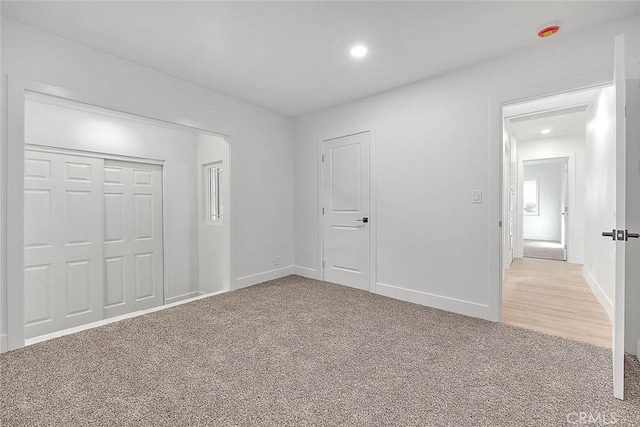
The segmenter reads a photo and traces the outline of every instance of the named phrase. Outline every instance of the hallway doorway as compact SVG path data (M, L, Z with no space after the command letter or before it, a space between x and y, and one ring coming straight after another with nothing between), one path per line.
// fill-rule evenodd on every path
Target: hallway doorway
M606 207L615 188L607 188L615 182L615 157L602 154L603 146L611 137L603 134L602 122L606 120L612 91L610 85L543 97L504 106L504 164L503 173L504 193L503 214L508 226L503 228L503 266L502 319L504 323L608 348L612 346L613 257L602 259L608 242L602 241L601 232L612 219Z

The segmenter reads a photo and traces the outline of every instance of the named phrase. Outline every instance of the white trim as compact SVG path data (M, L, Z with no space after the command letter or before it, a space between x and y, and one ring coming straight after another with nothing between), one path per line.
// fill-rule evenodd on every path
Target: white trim
M504 229L502 225L507 218L503 218L505 201L504 192L504 145L503 134L506 123L503 116L504 104L494 97L489 97L488 104L489 111L488 134L488 154L489 164L487 176L487 236L488 248L486 256L487 266L487 281L488 285L487 294L488 305L487 310L490 321L502 322L502 305L504 249L503 244Z
M117 322L122 320L136 317L163 310L169 308L174 307L227 292L226 290L222 290L203 295L200 295L179 301L160 306L134 312L106 319L101 320L83 325L43 335L25 340L25 346L34 344L52 339L98 327Z
M608 316L611 321L613 321L614 308L613 303L609 297L607 296L602 287L599 283L584 266L583 268L583 276L585 280L591 289L594 295Z
M322 280L320 276L321 276L320 272L318 269L314 269L306 267L298 266L293 266L293 274L304 277L318 280Z
M322 157L324 154L324 143L322 138L319 138L317 142L317 160L316 164L317 170L317 193L318 243L318 267L319 275L318 279L324 281L324 268L323 264L324 256L324 217L323 213L324 205L323 171L323 161Z
M293 274L293 266L285 267L271 270L260 273L239 277L235 282L234 290L240 289L271 280L273 280L287 276Z
M204 295L204 293L200 291L193 291L191 292L185 293L177 296L171 297L167 297L166 296L164 305L172 304L186 299L194 298L199 296Z
M369 179L370 183L369 188L369 200L370 218L369 227L370 237L369 241L370 247L369 261L370 265L370 278L369 291L376 294L377 274L377 229L378 211L377 206L378 202L377 191L378 187L377 174L376 135L374 123L369 131L369 150L370 154L369 163Z
M523 240L529 240L544 241L549 242L560 243L560 240L557 239L556 236L542 235L530 235L528 236L523 236Z
M490 311L489 306L468 301L433 294L409 289L390 285L382 283L376 283L377 294L405 301L455 313L490 320Z
M640 359L640 338L637 338L636 341L636 358Z
M8 351L7 337L6 333L5 335L0 335L0 354Z
M147 164L162 166L165 164L165 160L132 156L114 154L98 151L93 151L78 149L67 148L27 142L25 145L26 150L49 153L71 155L108 160L128 162L132 163Z
M6 312L8 343L8 350L24 347L24 207L24 159L25 125L25 89L26 83L19 79L8 76L7 110L6 173L2 187L5 191L6 197L5 212L6 245L4 249L6 271L5 286L7 297L2 311Z

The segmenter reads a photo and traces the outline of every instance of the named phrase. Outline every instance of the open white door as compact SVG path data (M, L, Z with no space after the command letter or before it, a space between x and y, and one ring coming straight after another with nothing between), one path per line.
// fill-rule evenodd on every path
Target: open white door
M624 339L625 332L624 328L625 314L625 246L628 235L625 222L626 200L626 125L625 112L626 100L624 35L618 35L615 40L614 67L615 126L616 134L615 142L616 154L616 215L614 237L616 241L615 250L615 279L614 302L613 335L613 374L614 396L619 399L624 399Z

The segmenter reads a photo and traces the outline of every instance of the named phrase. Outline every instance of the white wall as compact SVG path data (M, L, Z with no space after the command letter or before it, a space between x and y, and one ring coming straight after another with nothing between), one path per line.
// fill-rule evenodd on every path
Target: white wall
M586 164L586 149L584 132L579 134L548 137L535 140L519 141L517 146L518 168L520 174L526 160L564 157L568 157L569 189L567 247L567 263L584 264L585 210L586 184L585 178ZM523 210L521 191L519 191L517 215L519 219L516 234L517 238L516 257L522 257L522 238L524 237L522 209ZM522 183L522 176L518 181Z
M586 134L587 186L586 190L585 255L584 275L610 317L613 312L612 304L615 286L615 242L610 239L606 239L601 236L602 232L616 228L615 217L616 201L615 192L616 154L612 143L615 139L615 117L611 114L615 107L612 89L607 89L602 91L593 110L593 116L587 126Z
M527 164L526 161L523 170L524 174L523 181L534 180L538 181L538 198L539 196L538 215L523 215L523 238L526 239L538 240L561 241L561 191L563 168L564 163L556 162L540 164Z
M612 80L614 36L621 33L627 33L627 59L629 64L638 64L638 17L569 37L559 37L549 43L541 42L539 46L377 95L296 119L294 207L295 227L295 264L310 275L319 275L319 247L317 178L318 172L317 144L319 140L368 129L373 131L374 181L372 222L376 229L373 239L377 244L375 275L377 292L437 307L493 319L499 316L500 238L500 160L501 142L500 103L582 87ZM471 192L476 188L484 191L484 204L471 204ZM540 73L540 63L555 65Z
M167 292L164 298L171 302L183 296L193 296L199 292L198 265L198 220L197 178L193 172L196 167L197 145L197 133L168 127L148 121L144 122L126 119L124 115L110 115L97 109L78 109L27 99L25 108L26 114L25 138L27 143L32 144L150 159L163 160L165 227L166 233L164 237Z
M147 117L166 118L195 123L213 131L230 136L231 152L235 179L232 183L234 218L233 227L236 231L235 252L232 256L234 287L257 283L267 278L290 273L293 259L293 131L291 119L102 52L3 17L2 22L2 105L5 112L7 74L63 88L101 101L105 105ZM6 332L6 313L0 311L0 340ZM274 256L280 256L281 269L274 269ZM2 162L2 177L6 169L6 151L3 151ZM7 292L3 282L0 294ZM6 139L0 146L6 150ZM6 114L2 114L2 121L6 120Z
M229 289L229 240L230 236L229 219L229 145L223 138L212 135L199 134L197 143L198 151L197 155L198 161L195 170L197 175L199 206L198 218L199 238L199 264L200 290L206 293ZM221 184L221 198L223 217L214 223L208 223L205 216L206 212L206 203L203 166L214 162L221 162L222 171Z
M579 87L612 79L613 36L622 32L627 34L627 60L637 88L638 42L638 17L575 36L541 41L539 46L385 93L301 118L295 121L295 168L293 172L291 120L264 110L10 20L2 18L2 83L6 86L6 73L80 92L121 106L124 110L148 116L185 118L206 125L207 129L230 135L234 165L237 223L236 285L250 283L272 275L274 255L280 255L284 267L293 261L292 242L295 228L295 263L310 275L318 273L317 140L324 135L335 136L363 129L373 129L378 172L376 176L379 220L378 240L378 281L385 280L404 289L416 289L420 294L408 293L422 302L494 319L498 302L495 296L500 264L497 256L500 240L497 224L499 219L499 103ZM629 168L637 172L638 150L634 143L640 130L629 120ZM628 290L638 295L639 262L628 262ZM484 205L470 205L470 189L484 189ZM640 207L635 194L626 217L640 217ZM640 320L626 329L636 337L640 336ZM2 107L6 109L6 89L2 87ZM540 74L542 63L554 63ZM631 306L635 314L640 298ZM638 184L636 173L631 178Z

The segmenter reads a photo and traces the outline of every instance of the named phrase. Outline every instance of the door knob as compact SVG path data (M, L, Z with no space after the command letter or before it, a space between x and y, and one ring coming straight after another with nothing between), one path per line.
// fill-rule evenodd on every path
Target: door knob
M616 230L614 229L610 232L602 232L602 236L605 237L612 237L612 240L616 240L616 238L615 234Z
M361 219L355 220L358 222L368 223L368 219L369 221L368 217L364 217Z
M629 233L628 230L615 230L615 229L611 231L613 232L602 232L602 236L607 237L612 237L612 240L625 241L626 241L630 238L640 238L640 234L638 233Z

